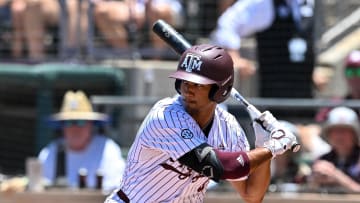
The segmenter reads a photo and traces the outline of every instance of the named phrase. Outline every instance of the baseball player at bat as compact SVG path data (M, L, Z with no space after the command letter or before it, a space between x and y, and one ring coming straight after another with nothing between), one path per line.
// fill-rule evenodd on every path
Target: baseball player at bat
M221 47L205 44L192 46L181 55L177 70L169 76L175 79L175 89L179 94L172 98L166 98L159 101L154 105L140 127L128 155L126 168L119 188L106 198L105 203L124 202L203 202L204 197L209 181L213 180L217 182L223 180L229 181L239 193L245 202L261 202L266 192L270 179L270 162L273 157L281 155L291 148L292 143L296 142L296 137L281 125L273 115L267 111L261 114L254 126L256 134L256 148L251 150L244 131L234 116L217 105L228 98L233 85L234 77L233 61L227 52Z

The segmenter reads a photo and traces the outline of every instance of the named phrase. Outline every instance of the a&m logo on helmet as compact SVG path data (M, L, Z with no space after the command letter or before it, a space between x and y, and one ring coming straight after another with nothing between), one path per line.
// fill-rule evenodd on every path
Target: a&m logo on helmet
M200 71L202 63L201 56L195 55L191 53L187 53L181 65L181 67L185 69L186 72L192 72L194 70Z

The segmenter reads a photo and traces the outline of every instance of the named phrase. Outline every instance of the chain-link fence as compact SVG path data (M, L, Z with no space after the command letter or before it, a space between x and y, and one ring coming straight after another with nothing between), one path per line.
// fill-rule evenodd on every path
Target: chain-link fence
M126 27L129 38L129 47L125 49L115 49L105 42L105 35L100 33L98 28L95 23L94 14L94 5L89 0L90 4L87 11L89 25L87 35L87 43L78 46L72 56L84 61L88 59L105 59L103 58L117 59L121 58L128 59L151 58L151 54L155 53L149 44L149 30L152 26L147 21L142 28L136 27L135 23L131 21L127 23ZM345 36L359 26L359 12L360 1L354 0L341 1L339 0L320 0L314 1L316 5L315 16L315 29L316 47L319 52L330 47L337 41ZM215 28L217 19L226 6L232 2L232 0L221 1L217 0L185 0L180 2L182 2L184 17L183 25L179 29L190 42L196 42L200 40L207 39L211 31ZM58 26L46 29L46 34L42 40L45 46L47 56L46 60L59 60L63 57L66 50L64 46L66 35L66 25L67 13L65 7L66 1L59 0L61 12L61 17ZM9 3L0 7L0 15L2 16L0 20L0 57L4 60L11 60L11 50L14 34L12 29L13 23L11 16L11 0ZM163 52L163 58L168 59L173 59L177 57L170 52ZM28 52L28 47L24 44L24 52ZM20 59L27 59L26 55ZM88 0L82 0L78 2L84 2Z

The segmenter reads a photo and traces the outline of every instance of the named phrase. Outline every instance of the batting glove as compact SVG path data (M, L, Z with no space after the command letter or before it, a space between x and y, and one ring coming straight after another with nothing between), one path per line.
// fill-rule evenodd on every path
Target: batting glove
M253 123L253 127L255 135L255 146L258 147L263 147L266 142L270 140L271 137L270 134L274 129L279 128L280 123L277 120L269 111L264 111Z
M275 129L279 128L281 125L278 121L269 111L264 111L256 120L256 122L260 123L263 128L270 132L271 132Z
M270 135L271 139L267 142L264 143L264 147L269 149L272 153L273 157L280 155L284 153L291 148L293 144L297 143L297 140L295 135L287 129L283 127L280 126L280 128L274 129L271 133Z

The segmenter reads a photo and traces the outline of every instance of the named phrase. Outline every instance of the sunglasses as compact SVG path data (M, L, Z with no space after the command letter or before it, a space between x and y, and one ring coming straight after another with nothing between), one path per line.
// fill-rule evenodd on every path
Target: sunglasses
M65 120L67 121L63 121L64 128L65 127L69 127L73 126L84 127L87 122L86 120Z
M360 77L360 67L356 67L358 68L349 68L345 70L345 76L348 77Z

